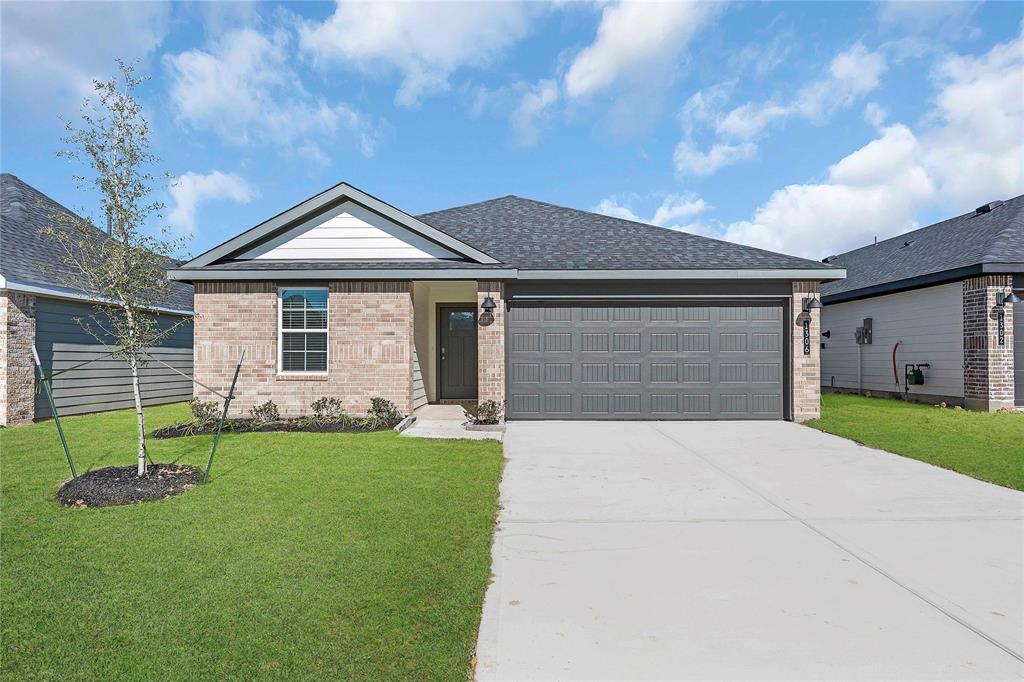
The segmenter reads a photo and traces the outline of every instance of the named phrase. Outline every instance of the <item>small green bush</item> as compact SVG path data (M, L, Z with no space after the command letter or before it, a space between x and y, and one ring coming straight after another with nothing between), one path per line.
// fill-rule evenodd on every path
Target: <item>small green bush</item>
M249 411L254 421L262 424L266 424L279 421L280 419L279 409L272 400L268 401L260 405L254 407Z
M375 422L383 426L392 427L398 424L405 417L391 401L381 397L373 397L371 400L371 407L367 412L367 417L371 422Z
M476 405L468 408L464 407L464 412L468 420L475 425L493 425L499 423L503 414L505 404L490 400L480 402Z
M201 401L197 398L193 398L189 403L194 422L199 425L206 425L216 421L219 417L219 412L218 405L213 401Z

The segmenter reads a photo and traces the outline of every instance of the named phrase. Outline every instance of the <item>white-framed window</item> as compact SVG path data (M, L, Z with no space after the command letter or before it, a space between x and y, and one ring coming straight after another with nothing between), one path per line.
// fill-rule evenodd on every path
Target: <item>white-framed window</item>
M326 374L328 366L328 289L316 287L281 287L279 291L279 372L285 374Z

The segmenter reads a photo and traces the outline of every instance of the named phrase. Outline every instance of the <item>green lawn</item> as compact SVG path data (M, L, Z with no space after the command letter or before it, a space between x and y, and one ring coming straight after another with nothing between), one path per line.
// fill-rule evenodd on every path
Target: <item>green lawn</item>
M222 439L210 483L175 498L128 507L65 509L54 500L55 489L68 475L53 422L0 430L0 659L4 679L389 679L404 678L465 680L489 575L491 542L502 459L500 445L490 441L431 441L399 437L393 432L366 434L228 434ZM66 419L65 425L79 472L109 464L133 464L133 414L126 411ZM212 437L150 441L152 459L204 465ZM187 407L176 405L148 409L149 428L186 419Z
M1001 485L1024 491L1024 413L987 413L931 406L895 400L826 393L823 397L822 419L806 422L809 426L891 452L916 459Z

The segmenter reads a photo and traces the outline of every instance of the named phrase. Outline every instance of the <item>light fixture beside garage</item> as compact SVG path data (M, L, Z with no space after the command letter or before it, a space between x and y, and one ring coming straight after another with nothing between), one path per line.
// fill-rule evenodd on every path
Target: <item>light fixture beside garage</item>
M803 311L806 312L813 310L821 309L822 307L820 300L812 296L811 298L807 298L803 299Z
M1011 305L1021 303L1023 300L1012 291L1008 294L1000 293L997 296L997 306L1002 307L1008 304Z
M489 313L493 313L497 306L489 292L481 304L481 308L485 314Z

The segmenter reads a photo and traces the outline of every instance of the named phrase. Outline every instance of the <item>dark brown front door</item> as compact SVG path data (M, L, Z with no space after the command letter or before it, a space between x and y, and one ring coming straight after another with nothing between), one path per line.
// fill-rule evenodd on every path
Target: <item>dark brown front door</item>
M439 368L440 384L439 398L444 399L475 399L477 395L477 317L475 308L470 306L440 306Z

